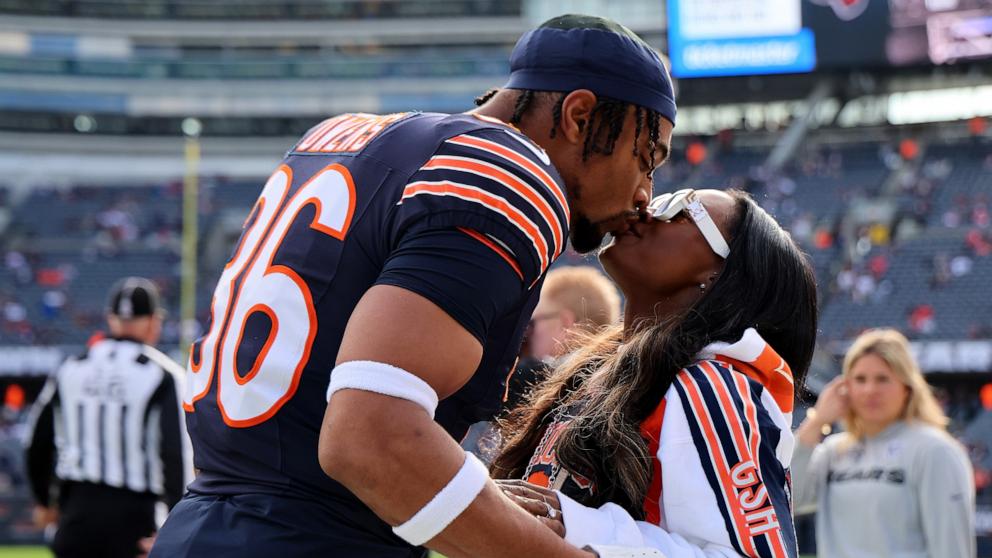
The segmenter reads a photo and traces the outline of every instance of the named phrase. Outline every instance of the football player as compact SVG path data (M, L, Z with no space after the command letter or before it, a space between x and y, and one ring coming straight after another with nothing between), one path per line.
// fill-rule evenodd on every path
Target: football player
M263 188L213 296L210 327L191 349L185 408L199 474L160 532L152 556L421 557L426 546L452 556L585 556L500 493L479 461L457 446L469 425L496 412L546 271L570 241L578 252L596 249L606 233L625 230L651 198L653 170L667 157L676 112L671 80L657 53L628 29L606 19L563 15L522 36L511 57L511 76L503 89L485 95L475 112L451 115L410 112L390 115L344 114L317 125L294 146Z

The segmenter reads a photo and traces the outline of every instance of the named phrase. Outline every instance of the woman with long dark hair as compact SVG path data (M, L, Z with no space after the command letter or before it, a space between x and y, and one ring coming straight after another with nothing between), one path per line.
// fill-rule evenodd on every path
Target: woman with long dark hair
M627 298L623 326L605 332L575 353L502 424L503 447L491 466L494 477L505 479L504 491L575 545L653 546L670 558L685 556L796 556L787 470L794 446L790 426L795 386L801 386L814 351L817 314L815 278L808 260L784 230L743 191L682 191L657 197L648 208L649 217L615 238L599 257Z

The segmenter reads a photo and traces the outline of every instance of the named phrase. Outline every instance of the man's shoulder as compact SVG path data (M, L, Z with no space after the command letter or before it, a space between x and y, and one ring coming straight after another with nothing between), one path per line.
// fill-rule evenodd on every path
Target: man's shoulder
M560 177L547 155L539 146L508 124L471 114L438 116L432 124L436 129L423 153L429 151L418 163L418 167L403 183L398 205L411 221L427 217L430 222L438 223L444 214L460 216L454 226L472 229L506 249L519 262L523 259L528 285L540 277L565 248L570 217L565 190ZM404 134L403 125L394 134ZM402 136L393 136L393 142Z

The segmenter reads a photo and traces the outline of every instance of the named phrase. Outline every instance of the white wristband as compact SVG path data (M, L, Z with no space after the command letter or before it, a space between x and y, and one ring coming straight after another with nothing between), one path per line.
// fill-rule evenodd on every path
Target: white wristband
M475 499L482 490L489 478L488 470L480 460L470 453L466 452L466 458L460 469L447 485L440 491L422 508L404 523L393 528L394 533L412 545L421 546L436 536L461 514Z
M328 402L335 392L344 389L354 389L368 391L411 401L421 406L433 418L439 401L437 394L429 384L417 376L401 368L387 364L371 361L352 361L339 364L332 372L326 396Z

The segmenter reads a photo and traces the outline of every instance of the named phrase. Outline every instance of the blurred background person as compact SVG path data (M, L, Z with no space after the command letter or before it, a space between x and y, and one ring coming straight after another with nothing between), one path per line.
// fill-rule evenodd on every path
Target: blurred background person
M544 376L549 364L553 363L575 348L575 344L619 320L621 308L620 296L612 282L598 269L588 266L560 266L549 272L541 292L541 296L530 322L527 340L516 369L508 382L505 407L511 408L518 403L522 394Z
M36 501L35 521L38 526L59 523L51 548L58 557L132 558L141 553L138 540L153 535L156 529L156 502L163 501L170 509L179 501L192 472L191 454L180 406L179 387L184 370L152 346L159 341L163 317L158 292L151 280L131 276L118 282L111 290L107 313L110 336L93 344L84 354L66 360L49 382L36 403L26 457L30 485Z
M976 555L975 524L975 499L971 465L963 447L946 432L947 419L914 360L907 339L895 330L883 329L866 332L856 339L844 358L842 375L828 384L798 430L792 468L795 509L800 512L815 506L818 556L826 558L897 557L972 558ZM836 421L843 422L844 431L822 439Z
M518 361L506 384L503 407L504 412L515 408L530 389L545 377L552 365L586 339L590 339L604 327L619 322L622 301L614 284L598 269L588 266L559 266L549 271L541 291L541 296L529 323ZM461 446L488 462L501 443L491 421L484 421L472 425Z
M541 292L540 300L531 319L532 329L529 340L532 358L544 361L559 358L570 350L569 342L576 333L595 333L605 326L616 323L620 315L620 298L616 288L608 278L596 268L585 266L562 266L550 271Z

